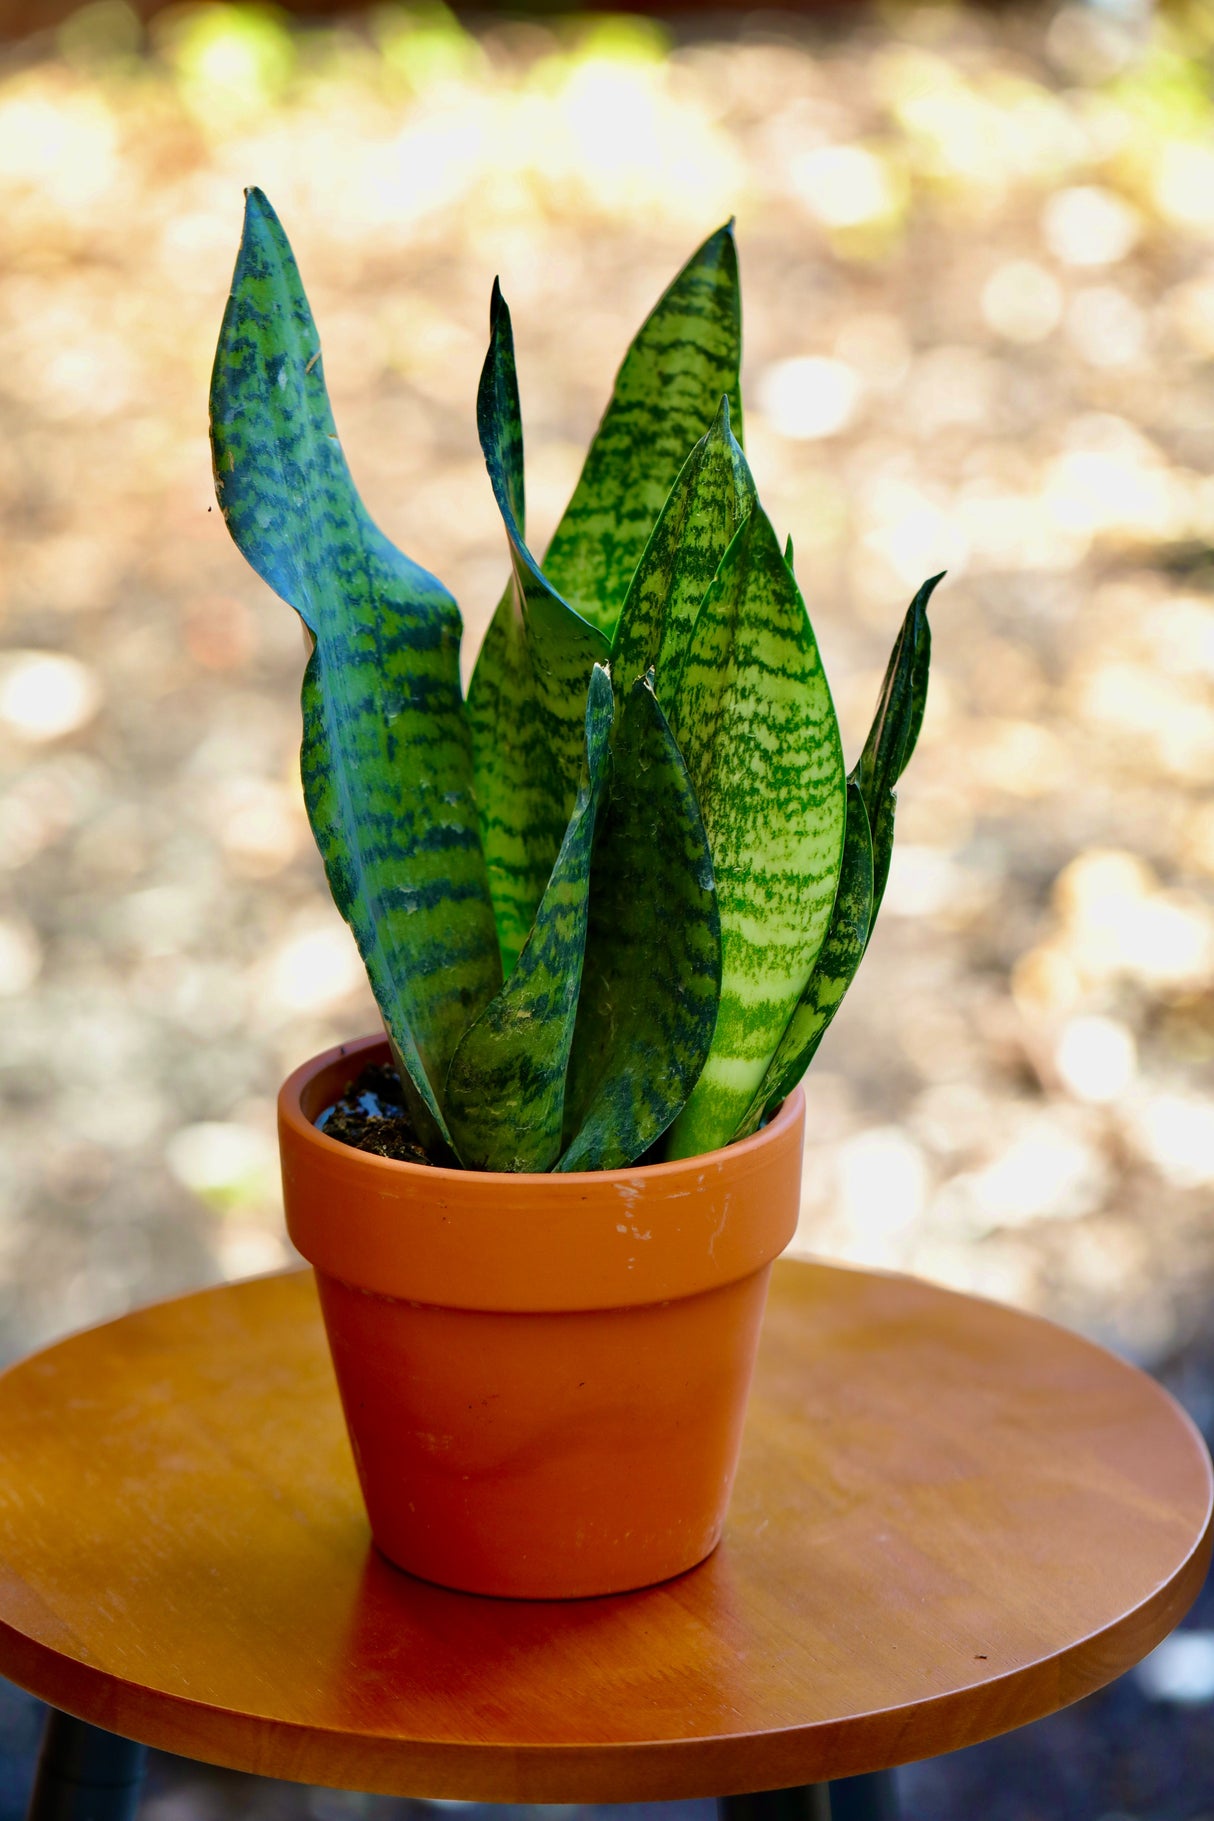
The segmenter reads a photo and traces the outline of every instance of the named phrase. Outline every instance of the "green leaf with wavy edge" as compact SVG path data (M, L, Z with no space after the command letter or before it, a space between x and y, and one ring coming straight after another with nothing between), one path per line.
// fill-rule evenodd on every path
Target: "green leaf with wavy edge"
M762 1082L734 1136L738 1139L755 1131L796 1086L809 1067L863 957L869 932L873 899L873 859L871 838L863 796L853 779L847 786L846 830L839 882L829 928L807 985L764 1076Z
M874 926L890 865L896 806L895 782L905 769L917 741L925 710L930 658L930 631L926 615L927 604L940 576L924 584L910 605L889 661L874 721L864 751L848 782L848 812L843 862L832 922L814 971L761 1087L736 1135L743 1137L774 1111L805 1073L858 968ZM864 792L866 788L876 811L876 841L869 820Z
M714 423L687 458L665 504L632 579L615 632L612 649L612 672L624 688L653 668L656 692L678 740L682 675L690 639L704 596L740 523L756 503L755 488L742 449L731 432L729 400L723 394Z
M852 773L864 797L872 835L874 874L872 925L876 920L886 885L892 853L896 804L896 785L915 747L925 711L930 661L930 632L926 607L944 572L924 582L908 608L888 663L875 715L863 752Z
M806 609L765 513L757 506L737 532L704 599L685 666L680 714L683 748L710 841L722 923L722 998L712 1045L702 1075L670 1135L666 1154L681 1158L728 1144L757 1090L812 971L830 923L842 855L846 801L844 767L835 712Z
M615 701L607 671L597 665L592 672L585 713L585 752L581 781L572 817L530 933L508 981L462 1038L447 1078L444 1107L462 1158L470 1168L509 1171L549 1171L561 1150L566 1077L577 1014L587 928L591 855L598 805L607 765Z
M508 539L513 578L489 628L473 674L468 705L481 836L505 973L509 976L526 941L569 822L582 764L584 708L592 666L608 661L607 639L570 608L545 578L526 544L522 427L510 314L496 282L491 303L490 343L478 391L478 427L485 460Z
M741 318L736 247L731 222L709 237L680 271L638 332L618 372L610 401L590 448L576 488L543 560L544 573L576 611L610 638L635 569L689 450L709 430L723 393L729 397L735 434L742 440L742 418L739 379Z
M566 1130L572 1138L557 1167L562 1171L623 1168L644 1154L677 1116L704 1064L715 1023L721 966L720 929L708 842L685 765L648 676L636 680L622 701L614 740L610 799L601 812L591 877L589 934L567 1094Z
M459 689L459 610L442 584L395 548L371 520L354 487L337 438L323 378L318 337L287 237L264 194L248 191L244 230L217 351L211 386L211 433L218 500L235 542L258 573L297 611L316 640L304 679L302 769L305 799L335 902L354 932L396 1054L411 1112L427 1145L451 1144L436 1095L462 1032L500 986L500 965L473 795L471 755Z

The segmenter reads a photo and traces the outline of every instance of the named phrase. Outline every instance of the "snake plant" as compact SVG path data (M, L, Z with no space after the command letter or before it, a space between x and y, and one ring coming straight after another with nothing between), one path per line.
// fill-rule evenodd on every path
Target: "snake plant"
M477 406L479 437L505 532L511 573L463 700L459 673L460 613L446 588L391 544L362 506L334 430L317 333L288 240L264 194L252 189L211 382L211 430L217 497L235 543L260 575L300 616L314 641L303 682L302 776L306 805L336 903L354 933L387 1029L412 1122L430 1158L481 1170L588 1170L708 1152L756 1129L806 1070L863 956L888 875L897 781L919 734L928 682L930 581L912 601L892 653L872 730L850 777L820 656L792 566L759 502L741 442L739 277L731 226L712 234L675 278L628 349L572 499L542 561L527 544L521 418L510 315L496 284Z

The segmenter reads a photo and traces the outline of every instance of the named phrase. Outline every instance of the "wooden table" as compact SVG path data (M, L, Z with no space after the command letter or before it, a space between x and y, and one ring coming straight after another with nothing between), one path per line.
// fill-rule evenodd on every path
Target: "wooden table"
M156 1306L58 1344L0 1378L0 1671L72 1717L51 1725L33 1813L130 1815L139 1741L253 1773L371 1791L492 1801L613 1802L796 1789L801 1813L830 1811L808 1788L974 1743L1047 1714L1112 1680L1157 1645L1197 1595L1211 1548L1211 1462L1191 1422L1152 1380L1093 1345L1032 1317L905 1278L787 1261L776 1268L738 1483L723 1545L699 1570L642 1593L566 1603L519 1603L452 1594L396 1572L370 1548L309 1274L268 1277ZM63 1805L91 1782L110 1789L110 1807Z

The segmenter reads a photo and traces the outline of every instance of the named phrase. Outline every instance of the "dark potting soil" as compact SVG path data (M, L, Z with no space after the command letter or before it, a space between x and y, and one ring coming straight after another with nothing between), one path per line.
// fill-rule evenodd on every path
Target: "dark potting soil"
M397 1071L388 1064L368 1064L346 1087L341 1099L320 1114L315 1123L326 1135L352 1147L391 1159L424 1164L431 1163L413 1128L404 1100Z

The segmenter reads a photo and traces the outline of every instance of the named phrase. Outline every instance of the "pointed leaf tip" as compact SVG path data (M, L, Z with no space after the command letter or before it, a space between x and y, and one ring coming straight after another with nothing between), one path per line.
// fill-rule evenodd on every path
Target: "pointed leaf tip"
M277 214L264 191L259 186L247 186L244 191L246 222L256 217L278 225L279 219Z
M926 608L933 592L942 577L944 571L922 584L904 615L888 664L874 719L864 748L852 774L862 792L871 827L874 864L873 923L882 900L892 852L896 785L914 750L924 718L930 665L931 635Z
M739 388L740 326L736 248L730 231L723 227L703 242L673 279L632 342L617 375L613 395L590 450L576 490L549 547L544 566L551 581L575 610L610 637L645 546L690 450L712 424L723 392L730 396L732 433L740 443L742 419Z
M611 731L614 701L609 665L597 661L592 667L587 695L586 732L587 760L591 773L596 775Z
M733 251L736 258L736 215L731 215L723 224L706 238L698 252L696 258L704 258L715 245L723 251L727 247Z
M489 344L477 392L478 429L486 464L507 537L513 580L495 615L476 663L468 700L481 828L503 957L510 972L526 940L566 832L584 756L584 718L592 665L609 654L606 639L578 617L549 583L526 543L522 424L510 313L495 281ZM602 686L610 697L610 681L604 676Z

